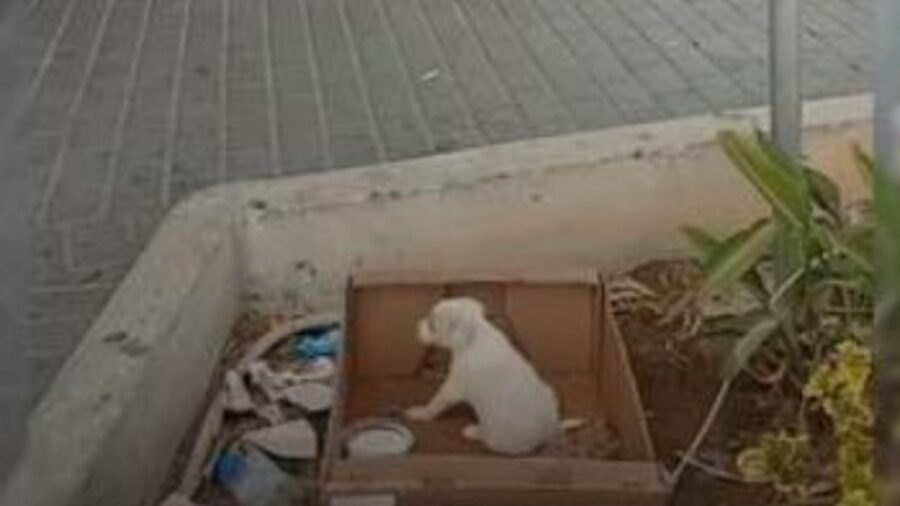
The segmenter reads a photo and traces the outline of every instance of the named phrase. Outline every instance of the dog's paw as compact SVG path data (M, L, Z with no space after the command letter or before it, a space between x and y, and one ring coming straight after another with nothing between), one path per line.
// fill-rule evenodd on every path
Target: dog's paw
M464 427L462 431L462 436L466 439L472 441L477 441L481 440L481 435L479 426L475 424L469 424Z
M433 417L431 410L424 406L418 406L407 409L405 413L406 418L412 421L430 421Z

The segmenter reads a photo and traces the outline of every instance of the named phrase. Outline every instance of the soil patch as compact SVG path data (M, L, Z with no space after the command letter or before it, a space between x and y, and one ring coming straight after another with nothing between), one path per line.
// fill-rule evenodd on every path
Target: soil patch
M680 453L688 447L707 414L720 386L718 371L722 346L705 339L694 339L682 342L672 342L673 332L659 323L659 317L656 313L638 308L619 317L622 333L630 352L635 376L649 420L649 425L658 456L671 471L676 466ZM766 402L767 394L748 382L738 382L734 386L698 455L699 459L717 468L734 472L734 460L738 451L771 427L771 421L780 412L779 408ZM689 467L673 497L672 506L740 505L745 506L770 505L775 499L768 488L723 480ZM673 290L682 290L684 286L674 286L670 281L679 277L671 273L684 270L683 262L655 262L634 270L634 278L662 295Z

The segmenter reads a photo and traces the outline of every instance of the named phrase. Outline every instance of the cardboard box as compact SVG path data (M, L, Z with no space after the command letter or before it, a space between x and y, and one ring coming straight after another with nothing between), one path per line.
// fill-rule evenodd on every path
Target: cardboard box
M332 412L321 472L323 505L473 505L617 506L665 504L669 493L656 458L625 347L605 298L602 282L595 272L579 271L547 274L485 275L366 274L354 276L348 284L346 348L342 358L341 396ZM432 422L408 424L417 438L415 449L407 456L375 459L350 459L343 453L342 430L355 420L426 402L441 383L441 374L424 375L422 366L432 354L415 339L416 324L442 296L472 296L484 302L490 319L502 329L558 392L564 417L584 417L594 420L605 419L620 443L615 459L539 455L515 458L494 455L459 435L463 426L474 418L461 407Z

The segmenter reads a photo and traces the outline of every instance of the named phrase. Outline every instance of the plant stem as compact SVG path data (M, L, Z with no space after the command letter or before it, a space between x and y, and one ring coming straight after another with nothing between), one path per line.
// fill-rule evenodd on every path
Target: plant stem
M705 439L723 405L732 384L732 379L728 379L722 382L722 383L714 401L701 426L687 450L684 454L670 477L672 483L677 483L686 468L694 458L695 454Z
M719 468L705 462L698 458L692 457L684 453L678 452L679 456L686 459L687 464L707 474L712 477L726 481L741 483L747 483L742 477L736 474Z
M773 312L776 312L776 307L781 301L781 300L808 271L803 267L797 269L789 276L785 280L781 285L777 287L771 297L770 306Z

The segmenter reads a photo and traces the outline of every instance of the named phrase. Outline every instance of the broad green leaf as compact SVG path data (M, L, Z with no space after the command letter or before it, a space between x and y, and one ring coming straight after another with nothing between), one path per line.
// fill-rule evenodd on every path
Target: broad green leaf
M704 269L708 270L716 258L720 257L729 245L736 243L755 229L768 220L764 219L724 240L719 239L712 234L698 227L688 226L681 227L682 232L696 251ZM761 305L765 306L769 299L769 294L761 277L755 269L750 269L740 281L744 289L748 291Z
M745 313L733 315L726 315L709 318L704 324L704 335L709 336L720 336L724 338L736 338L744 335L763 318L772 315L767 309L759 308Z
M754 139L756 143L765 154L771 159L774 164L790 171L791 173L799 176L803 174L804 167L787 154L784 150L773 141L769 137L766 133L759 129L754 129Z
M762 221L749 229L741 232L730 239L713 257L706 271L706 278L701 288L701 293L732 286L754 268L761 259L769 252L775 233L776 227L769 221Z
M764 258L760 258L740 279L742 285L746 289L753 295L762 306L766 306L769 299L769 293L757 267ZM719 249L716 255L713 259L716 263L721 262L722 257L732 251L736 246L759 228L771 222L770 218L763 218L758 220L746 228L737 232L727 239Z
M823 229L823 232L829 241L833 248L845 256L866 274L873 275L875 270L874 263L874 250L873 246L874 236L874 230L867 229L862 227L849 227L837 233L827 229Z
M885 288L889 288L900 293L900 240L900 186L884 168L876 165L873 170L874 182L874 198L877 220L877 226L879 265L879 279ZM900 302L900 295L895 299Z
M787 283L791 278L798 276L798 272L802 273L806 271L809 265L810 256L809 239L807 229L799 229L786 225L782 219L777 224L777 232L774 240L775 250L773 257L773 263L774 271L772 293L779 295L768 302L769 306L780 314L794 306L799 302L798 298L802 296L802 291L795 282Z
M780 256L775 260L781 262L781 266L785 270L781 273L785 277L808 263L810 235L807 229L798 229L790 226L781 221L775 224L778 230L776 241L778 249L775 254ZM776 271L776 277L779 277Z
M795 174L790 168L780 164L757 143L749 141L730 131L719 133L719 140L725 152L740 171L774 209L777 214L789 222L791 226L800 229L805 227L810 214L807 190L801 174Z
M757 296L757 285L765 293L765 289L759 276L754 277L755 272L754 267L766 254L774 232L770 219L763 218L746 228L739 231L723 241L718 241L718 245L713 249L714 238L709 234L693 227L684 227L683 230L691 241L709 252L709 256L703 260L702 265L705 275L704 282L696 292L687 292L670 307L662 322L667 322L683 312L691 302L703 297L716 290L732 288L736 283L741 282ZM763 305L769 299L757 297ZM744 283L745 279L749 284Z
M864 152L860 146L856 145L854 148L854 152L855 166L862 181L871 192L874 187L875 173L875 162L869 155Z
M836 184L823 173L811 168L805 168L804 170L809 185L810 193L818 205L822 209L837 222L841 221L843 207L841 197L840 190Z
M773 317L765 317L759 321L743 336L738 340L723 364L721 371L721 377L726 380L734 379L746 366L749 361L757 351L776 331L779 327L779 321Z
M744 275L741 280L742 285L757 301L760 305L765 306L770 298L770 295L760 274L757 269L753 268Z
M710 262L714 264L718 263L722 257L726 255L739 244L743 242L760 228L773 222L768 218L760 218L749 225L731 234L723 240L719 241L719 244L710 257Z
M684 226L680 229L691 245L698 253L704 266L710 261L720 247L722 246L723 242L708 232L698 227L690 226Z

